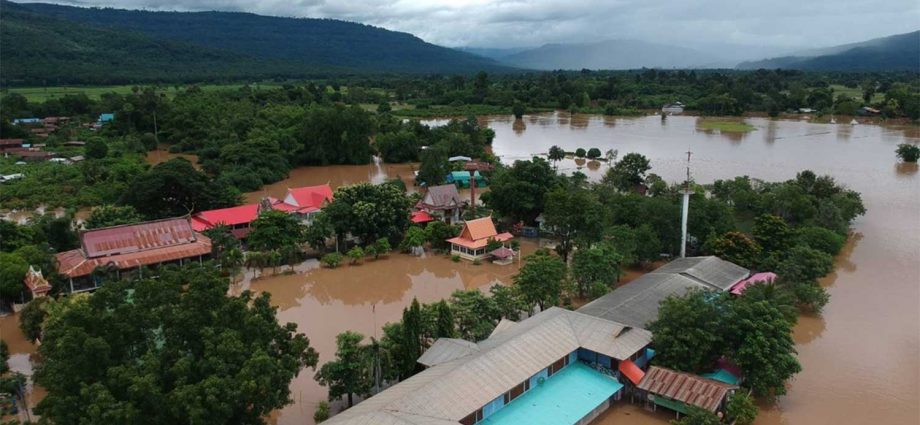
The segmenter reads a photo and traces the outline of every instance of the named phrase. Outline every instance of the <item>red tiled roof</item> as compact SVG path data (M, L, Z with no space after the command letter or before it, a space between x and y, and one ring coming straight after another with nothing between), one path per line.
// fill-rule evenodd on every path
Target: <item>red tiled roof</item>
M410 220L414 223L425 223L430 222L436 220L430 214L424 211L416 211L411 213L411 218Z
M333 197L333 193L331 187L327 184L312 186L290 189L288 189L288 195L293 198L299 211L306 212L314 211L322 208L323 203L327 201L332 201Z
M239 206L227 208L203 211L196 213L192 218L192 228L197 231L202 231L221 224L232 226L251 222L258 218L259 210L259 204L248 204Z
M22 139L0 139L0 147L13 146L20 146L23 144L24 140Z
M694 405L712 411L716 411L730 390L737 388L736 386L691 374L679 372L656 366L651 366L646 374L636 387L653 394L663 396L687 404Z

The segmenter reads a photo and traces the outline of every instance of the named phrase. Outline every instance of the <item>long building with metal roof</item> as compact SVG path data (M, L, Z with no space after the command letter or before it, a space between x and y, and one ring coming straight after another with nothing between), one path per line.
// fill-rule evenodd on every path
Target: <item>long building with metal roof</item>
M631 326L644 328L657 318L660 302L670 296L681 296L692 290L704 290L722 292L728 291L750 275L749 270L714 256L692 257L677 259L583 306L578 311L582 313L626 324Z
M623 386L618 380L617 364L644 356L652 335L646 330L572 311L553 307L520 322L507 322L487 339L476 343L453 339L440 340L434 344L435 353L423 355L418 361L431 367L389 388L330 419L328 424L391 424L395 425L505 423L583 423L606 409L612 399L618 397ZM589 388L594 390L573 398L573 392L584 391ZM603 365L584 360L604 358ZM532 418L533 408L542 412L539 418ZM515 399L527 395L527 402L514 403Z

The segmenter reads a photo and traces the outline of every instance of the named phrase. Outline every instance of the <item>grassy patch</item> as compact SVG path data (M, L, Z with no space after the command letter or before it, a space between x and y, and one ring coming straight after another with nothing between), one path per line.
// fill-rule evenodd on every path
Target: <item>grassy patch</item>
M862 89L858 87L854 88L850 88L842 85L836 84L830 85L834 92L835 98L842 94L846 95L848 97L855 98L859 102L863 102L863 94ZM884 93L876 92L871 99L871 103L881 103L884 99Z
M123 95L131 93L134 87L148 87L144 85L119 85L117 86L64 86L42 87L22 87L5 89L3 93L18 93L26 97L28 101L38 103L53 99L61 98L67 95L83 93L92 99L99 99L104 94L114 93ZM210 84L198 86L205 91L230 90L238 89L245 84ZM165 94L171 98L186 86L156 86L157 91ZM253 89L281 87L282 83L257 83L249 84Z
M719 121L705 120L697 123L697 127L700 129L709 130L718 130L721 132L746 132L755 130L755 127L743 122L735 121Z

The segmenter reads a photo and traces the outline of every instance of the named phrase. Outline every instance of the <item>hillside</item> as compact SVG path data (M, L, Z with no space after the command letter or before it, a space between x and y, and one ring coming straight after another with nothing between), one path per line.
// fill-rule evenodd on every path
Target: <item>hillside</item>
M0 63L0 80L4 85L85 84L112 84L155 81L177 81L249 78L269 78L279 76L291 76L304 73L302 66L275 60L267 61L233 52L191 45L172 41L156 40L142 34L98 28L60 20L34 13L13 3L3 2L0 23L0 47L3 59Z
M593 43L577 44L550 44L504 57L499 61L513 66L543 70L566 69L622 69L655 68L682 68L703 67L707 64L717 62L717 58L692 49L635 40L610 40Z
M857 71L915 71L920 70L920 30L915 32L874 39L863 42L818 49L798 55L774 58L757 61L742 62L738 65L739 69L789 69L812 70Z
M74 7L39 3L25 3L20 6L42 14L111 30L130 30L160 40L169 40L269 59L295 62L309 67L347 69L357 72L444 73L469 73L481 70L494 71L510 70L489 59L428 43L412 35L356 23L326 19L288 18L263 16L247 13L225 12L162 12Z

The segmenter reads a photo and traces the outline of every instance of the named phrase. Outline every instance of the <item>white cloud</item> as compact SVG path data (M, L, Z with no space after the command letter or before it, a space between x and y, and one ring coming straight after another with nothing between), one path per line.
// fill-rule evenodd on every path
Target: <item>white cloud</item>
M639 39L680 45L701 46L720 43L797 48L823 47L920 29L920 4L915 0L853 0L845 2L826 0L782 0L762 1L740 0L675 0L661 1L637 0L367 0L183 0L65 0L57 3L135 9L197 11L209 10L244 11L265 15L344 19L411 33L433 43L450 46L508 47L531 46L556 42L581 42L621 38Z

